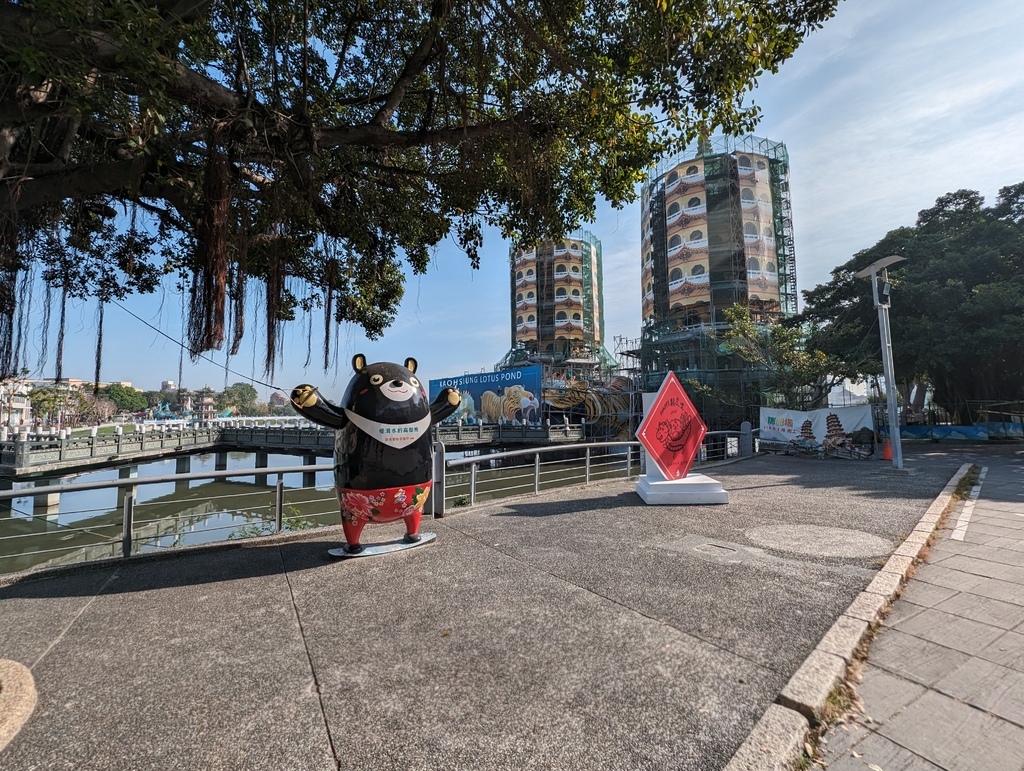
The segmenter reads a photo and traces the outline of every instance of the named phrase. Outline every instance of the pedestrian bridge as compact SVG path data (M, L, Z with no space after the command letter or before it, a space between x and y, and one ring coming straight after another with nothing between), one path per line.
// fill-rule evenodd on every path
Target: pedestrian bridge
M13 480L81 471L102 467L129 465L144 461L209 452L226 453L231 451L286 454L306 457L310 465L315 457L330 457L334 450L334 431L310 424L297 426L245 425L236 421L193 426L146 424L131 432L65 436L35 436L23 433L7 437L0 431L0 477ZM442 442L449 451L491 448L542 446L579 442L585 438L584 425L541 426L481 425L472 426L434 426L434 441Z

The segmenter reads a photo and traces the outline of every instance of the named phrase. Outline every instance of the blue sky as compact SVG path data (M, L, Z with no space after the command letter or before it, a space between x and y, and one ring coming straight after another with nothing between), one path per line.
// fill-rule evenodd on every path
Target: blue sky
M801 291L830 280L829 272L897 227L913 224L919 210L929 207L939 195L962 188L978 190L991 205L1001 187L1024 181L1024 45L1024 1L987 0L981 4L950 0L845 0L824 28L814 33L776 75L765 75L751 97L764 111L757 134L785 143L789 149L798 287ZM283 359L272 382L284 390L303 382L318 384L327 396L339 398L351 374L349 363L354 353L365 353L370 360L402 361L409 355L419 359L421 380L489 370L510 348L508 244L493 231L485 238L481 270L472 271L465 256L450 244L439 247L427 275L410 278L396 324L379 341L367 341L354 326L336 330L338 367L326 375L316 361L322 360L320 332L314 328L312 366L304 368L307 346L304 323L293 323L285 332ZM640 202L618 210L600 205L597 220L587 226L603 243L607 348L614 353L614 337L640 337ZM162 380L178 380L178 346L111 305L106 311L102 379L131 381L142 389L156 389ZM94 370L95 304L70 306L63 375L91 379ZM174 338L180 337L180 300L168 293L130 300L125 306ZM228 363L227 381L262 380L262 332L250 321L242 351ZM213 352L214 363L185 361L181 385L192 388L225 386L224 353ZM53 377L55 343L50 341L50 361L36 376ZM271 389L256 385L264 400Z

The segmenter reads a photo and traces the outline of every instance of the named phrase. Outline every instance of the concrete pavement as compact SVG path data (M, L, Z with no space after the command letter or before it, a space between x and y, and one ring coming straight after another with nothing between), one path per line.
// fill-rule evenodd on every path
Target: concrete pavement
M440 535L437 543L393 557L332 563L323 554L340 539L340 528L324 530L27 577L0 587L0 658L22 663L33 675L39 704L0 756L0 769L641 768L723 769L769 712L798 713L775 704L823 640L901 545L966 459L1009 456L991 448L943 449L924 444L906 454L914 475L893 474L884 463L764 456L709 471L731 494L728 506L646 507L627 481L575 488L472 508L426 524ZM400 529L382 525L367 533L373 541L395 536ZM784 753L764 756L764 769L793 759Z
M863 703L860 719L828 732L825 758L831 771L857 771L880 768L886 771L1018 771L1024 768L1024 453L1017 451L1002 457L981 457L974 461L983 471L968 500L956 504L925 563L918 567L870 646L857 691Z

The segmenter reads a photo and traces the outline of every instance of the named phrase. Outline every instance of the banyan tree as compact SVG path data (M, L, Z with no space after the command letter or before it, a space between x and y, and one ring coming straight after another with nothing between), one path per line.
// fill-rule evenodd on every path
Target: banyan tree
M788 58L808 32L830 17L838 0L664 2L645 0L538 3L521 0L243 0L0 0L0 377L23 366L30 331L51 308L59 317L57 375L67 299L96 298L101 323L103 304L173 283L183 292L183 338L192 356L214 349L236 350L254 311L264 315L267 372L273 372L281 325L304 314L324 314L324 366L329 366L331 325L348 321L378 337L394 319L406 271L424 272L435 246L450 235L476 265L485 225L518 243L532 243L547 234L570 232L593 215L598 194L617 205L630 200L646 168L668 151L715 130L743 133L755 125L758 110L744 101L756 78Z

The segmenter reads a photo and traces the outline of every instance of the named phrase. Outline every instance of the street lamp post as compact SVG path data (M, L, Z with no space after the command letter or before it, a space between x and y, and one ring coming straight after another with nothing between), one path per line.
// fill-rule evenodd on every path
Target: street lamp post
M887 273L888 267L906 259L902 256L892 255L876 261L866 268L854 274L856 278L870 278L872 283L872 293L874 305L878 312L883 363L883 371L886 382L887 409L889 425L889 438L891 443L893 467L897 469L903 469L903 460L900 433L900 427L896 399L897 394L894 373L891 339L888 311L890 306L890 286Z

